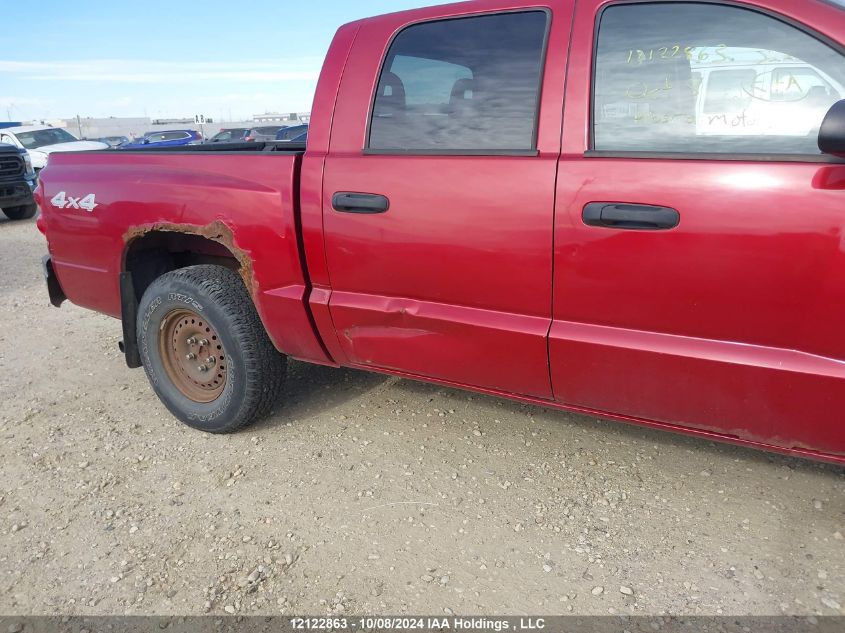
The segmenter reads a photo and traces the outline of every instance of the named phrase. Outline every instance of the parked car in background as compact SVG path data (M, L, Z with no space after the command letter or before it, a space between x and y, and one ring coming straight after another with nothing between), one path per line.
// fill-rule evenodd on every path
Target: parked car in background
M206 140L207 143L236 142L242 142L247 141L251 130L248 128L234 128L230 129L221 129L219 133Z
M288 127L289 126L264 126L251 129L248 136L245 140L248 141L263 142L275 140L279 131Z
M199 132L192 130L174 130L170 131L154 132L145 134L143 137L133 142L127 143L120 146L121 149L134 149L158 147L171 147L198 144L203 141L203 137Z
M292 143L306 143L308 135L307 130L306 132L295 138L290 141Z
M36 183L36 178L30 157L26 151L10 144L0 144L0 208L10 220L16 220L32 218L38 210L33 198L33 193Z
M275 140L280 141L293 141L304 134L307 134L309 125L298 125L284 128L278 131L275 137Z
M107 144L97 141L81 141L64 129L45 126L20 126L7 128L0 130L0 143L9 144L28 151L34 169L36 173L46 166L48 155L55 152L103 150L109 148Z
M112 148L116 148L122 145L131 142L129 138L125 136L110 136L106 137L102 137L94 140L105 143Z

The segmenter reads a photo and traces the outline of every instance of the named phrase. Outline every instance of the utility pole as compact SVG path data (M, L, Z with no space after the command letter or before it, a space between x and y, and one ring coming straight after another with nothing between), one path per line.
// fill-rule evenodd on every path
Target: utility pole
M82 136L82 132L80 115L77 114L76 118L77 122L78 131L78 135L81 140Z

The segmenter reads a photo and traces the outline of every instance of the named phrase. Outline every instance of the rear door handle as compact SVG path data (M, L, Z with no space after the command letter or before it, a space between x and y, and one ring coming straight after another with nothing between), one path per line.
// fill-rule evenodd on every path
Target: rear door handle
M603 202L588 203L583 210L583 220L586 225L611 228L633 230L665 230L677 227L680 222L680 215L678 211L672 208L646 205Z
M383 195L363 193L347 192L338 192L333 195L332 202L333 208L339 212L361 214L381 214L386 213L389 209L389 199Z

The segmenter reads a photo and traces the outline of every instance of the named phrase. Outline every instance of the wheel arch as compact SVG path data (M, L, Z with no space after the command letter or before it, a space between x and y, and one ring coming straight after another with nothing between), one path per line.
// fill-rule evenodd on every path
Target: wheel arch
M163 223L132 227L123 236L124 245L119 283L123 337L120 347L130 368L138 368L143 365L137 347L136 319L139 302L145 291L156 279L170 271L197 265L210 264L225 267L238 273L252 299L256 301L252 262L249 256L235 245L232 231L220 221L204 226Z
M131 228L124 235L124 247L120 271L131 273L136 296L140 298L150 283L166 272L195 265L213 264L232 269L240 275L249 293L254 298L255 284L251 259L248 254L236 246L232 231L220 221L204 226L162 223Z
M300 257L300 246L294 235L290 240L267 227L263 229L268 235L258 239L248 231L250 250L244 250L244 244L236 240L232 229L220 220L207 225L156 223L130 227L123 235L124 246L120 268L120 299L124 336L122 347L129 367L140 367L135 320L140 299L144 292L155 279L172 270L203 264L219 265L233 270L239 274L266 330L278 351L298 359L329 365L338 366L323 343L308 304L310 288ZM261 267L260 283L255 267Z

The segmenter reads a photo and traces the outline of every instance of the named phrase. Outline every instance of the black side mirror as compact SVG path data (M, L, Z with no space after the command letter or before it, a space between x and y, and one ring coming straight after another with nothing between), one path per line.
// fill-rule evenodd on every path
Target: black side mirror
M840 100L831 107L824 119L821 125L819 133L818 144L820 149L823 153L837 156L845 158L845 100Z

